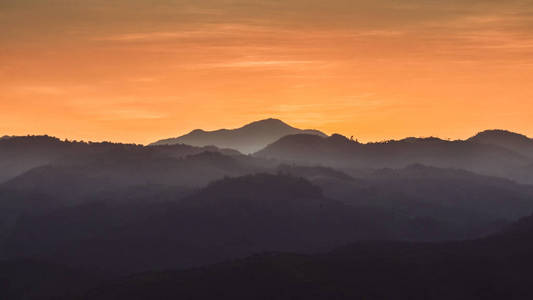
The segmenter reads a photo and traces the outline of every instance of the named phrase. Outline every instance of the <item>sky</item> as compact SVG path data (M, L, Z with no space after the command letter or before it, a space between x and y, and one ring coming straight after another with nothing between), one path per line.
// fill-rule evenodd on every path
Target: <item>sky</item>
M443 138L465 138L485 129L502 128L533 136L533 0L327 0L250 0L246 1L230 0L0 0L0 135L47 134L75 140L114 141L145 144L163 138L179 136L197 128L207 129L234 128L259 119L274 117L300 128L315 128L330 134L338 133L367 141L377 141L414 136L437 136Z

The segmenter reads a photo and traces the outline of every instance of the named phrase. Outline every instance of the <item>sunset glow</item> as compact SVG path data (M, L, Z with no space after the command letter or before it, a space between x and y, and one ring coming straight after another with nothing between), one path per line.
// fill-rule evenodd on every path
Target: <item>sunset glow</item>
M372 141L410 136L438 136L444 138L465 138L485 129L502 128L533 136L533 2L529 0L493 1L482 0L450 1L411 0L404 1L368 0L201 1L169 0L101 0L79 1L57 0L8 0L0 2L0 135L48 134L64 138L145 143L186 133L196 128L210 129L238 127L252 121L269 117L279 118L298 128L316 128L328 133L339 133L366 141Z

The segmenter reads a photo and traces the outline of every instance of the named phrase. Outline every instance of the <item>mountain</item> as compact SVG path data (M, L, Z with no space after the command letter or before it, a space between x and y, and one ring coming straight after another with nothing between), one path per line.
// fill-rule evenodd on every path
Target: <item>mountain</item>
M306 253L325 250L358 240L420 239L424 240L446 236L448 229L444 226L427 221L422 228L417 220L394 214L384 209L363 206L353 207L323 196L321 189L304 179L284 175L257 174L219 180L188 196L164 202L147 201L126 202L110 202L96 201L37 215L25 215L20 218L6 240L4 254L9 258L31 258L82 267L96 265L104 269L126 272L163 268L196 266L245 256L266 251L294 251Z
M342 201L326 197L318 186L302 178L286 175L289 171L284 167L280 174L255 174L216 181L197 191L180 195L177 190L145 191L137 189L130 191L137 194L135 201L117 201L125 195L105 193L96 196L94 201L48 211L21 216L11 230L5 242L4 253L8 258L30 258L81 267L95 266L124 273L162 268L196 266L268 251L285 251L307 253L326 250L359 240L449 240L476 237L499 230L509 222L532 211L531 193L512 184L507 184L500 179L483 179L468 175L458 175L451 171L426 169L401 171L396 175L387 175L386 179L398 176L397 180L381 180L373 187L357 187L359 180L335 171L322 168L298 171L317 180L329 179L356 183L355 187L339 184L334 186L344 190ZM417 173L411 178L400 179L411 173ZM118 197L114 202L104 199ZM418 178L437 178L423 180Z
M24 260L0 261L0 297L16 300L20 299L35 300L39 299L130 300L165 299L311 299L413 299L417 300L472 299L513 299L524 300L533 298L531 270L533 266L532 252L533 248L533 217L526 217L501 232L485 238L467 241L428 243L397 241L362 241L348 244L326 252L311 254L303 254L284 252L267 252L195 268L155 270L123 276L96 269L76 269L55 264Z
M0 139L0 183L21 174L36 166L43 165L48 163L64 155L67 147L67 143L63 143L58 139L47 136L30 136L26 137L18 137L4 138Z
M324 167L310 167L282 165L277 169L282 173L305 178L322 189L325 196L355 207L374 207L387 210L399 215L417 220L422 227L429 224L439 224L449 231L438 238L465 239L477 238L501 230L506 224L533 213L533 186L519 184L507 179L485 176L458 169L444 169L416 164L399 169L385 169L358 171L347 173Z
M344 169L361 169L402 168L414 164L420 164L444 168L464 169L486 175L505 177L525 181L525 179L516 175L517 170L522 169L533 162L531 159L511 150L500 146L469 141L447 141L436 138L409 138L396 141L362 144L337 134L327 137L297 134L286 136L253 154L258 157L305 165L320 165Z
M104 142L100 143L69 141L62 141L58 138L47 136L22 136L0 139L0 183L7 181L28 171L36 167L43 166L59 161L73 161L86 156L116 152L130 153L139 152L152 153L152 156L163 156L177 158L181 158L188 155L197 154L208 151L213 152L219 152L230 156L237 155L241 155L237 151L229 149L219 149L215 147L196 147L185 145L179 145L155 147L148 149L140 145L113 143Z
M97 271L92 271L71 268L64 266L40 261L28 260L14 260L10 261L0 261L0 298L14 300L32 300L69 299L82 291L98 285L98 283L104 279L111 279L108 276Z
M254 228L256 222L264 224L266 232L257 232L253 239L244 234L220 242L224 250L207 252L198 258L198 262L208 262L226 254L241 256L254 250L315 249L310 243L320 244L323 238L311 224L292 233L298 236L289 238L297 241L290 249L279 240L273 240L270 248L265 240L271 235L266 228L274 228L278 231L294 230L295 223L306 224L300 216L292 212L293 207L309 217L317 213L307 210L306 205L318 200L336 204L331 206L320 204L322 212L330 215L349 228L351 222L343 221L347 213L353 220L365 219L362 215L372 216L373 220L387 235L380 234L371 227L360 227L361 235L353 236L316 217L328 238L340 234L339 241L349 242L366 234L373 238L382 237L415 240L445 240L475 238L497 231L507 224L533 212L533 188L503 179L483 176L465 171L413 165L402 169L384 169L349 175L331 168L282 165L274 169L250 156L228 156L218 153L205 152L180 159L155 156L150 146L131 153L121 151L90 156L85 160L77 160L77 164L63 162L36 168L0 186L0 244L9 237L20 237L20 226L27 225L26 230L43 230L58 221L64 222L65 228L58 226L40 235L43 243L64 237L63 245L102 226L102 230L94 233L93 239L117 240L110 247L111 254L124 238L121 231L113 231L116 226L135 232L165 232L177 226L202 229L201 221L211 225L220 217L219 238L230 232L240 232L241 228ZM189 241L181 241L182 255L202 252L190 249L193 240L200 244L212 242L212 235L201 238L196 236ZM156 225L160 221L170 218L172 210L177 214L171 219L182 220L178 225L167 219L167 225ZM27 252L28 256L39 255L48 247L34 245L35 252ZM252 209L250 219L242 219L236 212ZM275 203L291 203L289 207L276 206L280 211L273 215ZM314 233L305 245L301 239L309 232ZM80 226L77 235L70 235L62 230L73 230ZM289 217L293 221L283 223L279 216ZM152 238L139 236L136 244ZM141 225L149 219L158 220L152 224ZM128 224L114 223L118 220L130 220ZM270 175L248 175L267 171ZM226 250L224 243L234 245ZM185 234L176 229L172 234ZM81 261L94 259L89 255ZM298 184L297 178L307 178ZM27 250L23 247L18 250L22 253ZM176 260L177 265L185 262Z
M219 149L214 147L195 147L187 145L179 145L148 147L123 144L68 142L49 137L17 137L0 143L0 165L6 167L0 170L0 178L4 179L0 184L0 245L21 216L40 214L93 201L99 201L107 203L122 202L157 202L172 201L183 197L215 180L221 179L227 176L238 176L270 170L270 162L243 155L234 150Z
M504 130L487 130L477 134L468 140L473 142L485 144L496 145L501 147L506 148L521 154L530 158L533 158L533 140L524 135Z
M186 270L153 271L126 277L98 285L80 295L80 299L116 300L127 299L139 300L156 298L211 299L360 299L429 299L433 300L456 299L531 299L533 295L531 288L533 280L529 275L533 266L531 251L533 251L531 218L527 218L512 226L508 231L482 239L467 241L438 243L386 242L360 242L347 245L325 253L310 255L290 253L265 253L223 263Z
M533 235L533 217L516 220L533 213L533 186L508 179L533 180L533 160L526 155L527 140L514 134L489 132L465 141L447 141L435 138L412 138L381 143L362 144L340 135L325 136L302 134L284 136L253 155L243 155L239 151L211 146L197 147L183 144L148 146L107 143L69 142L46 136L14 137L0 140L0 298L15 299L263 299L531 299ZM487 136L511 136L495 139Z
M325 137L325 134L316 130L304 130L295 128L285 123L280 120L271 118L251 123L236 129L222 129L214 131L206 131L199 129L195 130L183 136L158 141L150 145L161 145L184 144L195 146L204 146L213 145L222 148L228 148L235 149L243 153L253 153L284 136L294 134L304 134L315 135Z
M260 167L247 162L248 158L244 156L242 158L229 156L214 152L205 152L180 158L160 156L144 149L135 152L119 151L112 153L93 155L71 161L59 161L52 164L37 167L0 185L0 226L6 218L26 213L40 213L64 207L76 205L96 200L113 202L138 199L141 194L149 202L165 199L177 199L193 190L204 186L211 181L221 179L227 176L239 176L264 170Z

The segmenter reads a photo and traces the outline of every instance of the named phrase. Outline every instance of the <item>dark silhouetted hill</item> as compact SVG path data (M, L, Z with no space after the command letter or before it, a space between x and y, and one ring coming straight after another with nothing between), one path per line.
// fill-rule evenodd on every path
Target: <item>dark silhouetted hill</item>
M147 147L123 144L67 142L48 137L23 137L10 139L9 143L0 143L3 162L11 168L0 170L3 175L12 177L0 184L0 244L21 215L46 213L57 209L81 204L93 201L118 202L141 201L152 202L173 201L191 193L194 189L201 188L211 181L220 179L226 176L238 176L264 171L269 167L270 163L249 157L232 150L222 150L212 147L197 147L182 145Z
M529 271L533 268L533 222L531 217L519 219L533 212L533 187L512 181L533 182L533 162L525 152L527 140L514 134L500 131L483 133L466 141L446 141L435 138L410 138L398 141L362 144L338 135L330 136L299 134L282 137L254 155L243 155L237 151L213 146L197 147L183 144L151 146L63 141L45 136L12 137L0 140L0 259L7 259L0 263L0 299L59 299L77 299L72 293L81 293L89 299L324 299L531 299ZM275 123L284 128L282 121L268 120L247 128L252 132ZM115 278L101 286L94 280ZM151 272L123 277L139 270Z
M110 143L106 142L100 143L69 141L62 141L56 138L47 136L25 136L23 137L12 137L0 140L0 183L4 182L17 176L33 168L46 165L61 160L74 160L88 156L106 153L122 151L127 152L149 152L155 155L178 158L207 151L214 152L219 152L228 155L239 155L238 151L227 149L219 149L215 147L194 147L186 145L179 145L155 147L151 150L139 145Z
M85 193L85 189L112 189L129 186L158 184L163 185L201 187L214 180L229 176L239 176L263 170L260 164L254 164L256 160L243 156L229 156L216 152L203 152L179 158L163 155L154 152L147 148L142 148L137 151L114 151L68 160L57 161L52 164L34 168L27 172L8 181L2 185L12 189L25 190L37 189L42 191L46 190L56 195L66 188L72 190L72 193Z
M496 145L514 151L523 155L530 158L533 158L533 140L524 135L504 130L487 130L477 134L469 139L467 140L473 142L485 144Z
M357 169L402 168L415 163L444 168L464 169L482 174L510 178L525 182L526 178L518 175L517 171L531 163L531 159L513 151L496 145L485 144L469 141L447 141L434 138L409 138L403 140L364 144L349 140L343 136L335 135L326 138L318 136L306 135L291 135L282 138L254 155L258 157L276 159L290 163L309 165L321 165L344 169Z
M503 179L477 175L469 172L414 165L403 169L386 169L368 172L362 177L351 175L326 167L308 167L284 165L271 169L272 175L238 176L271 170L261 160L241 155L229 156L215 152L204 152L178 159L154 153L150 147L130 152L119 150L84 157L36 168L0 186L2 240L11 238L11 254L48 259L61 263L99 262L123 268L148 269L168 263L176 266L211 262L261 251L313 251L360 239L450 240L479 237L499 230L507 224L533 211L532 188ZM124 248L137 246L153 242L163 248L153 253L142 247L130 257L116 254ZM197 192L193 189L227 176L235 177L216 182ZM108 249L105 254L93 249L91 245L98 245L99 249ZM128 220L124 224L117 220ZM319 187L325 191L325 198Z
M351 182L355 180L353 177L341 171L332 168L319 166L312 167L283 164L280 164L277 168L277 172L294 176L302 177L314 182L319 182L322 180L345 181Z
M105 274L96 270L84 270L71 268L60 265L31 260L15 260L11 261L0 261L0 298L12 300L39 300L66 299L73 297L81 291L86 290L99 284L99 281L110 278Z
M26 171L36 166L43 165L61 157L64 153L66 144L62 142L58 139L46 136L29 136L27 137L17 137L5 138L0 140L0 182L5 181Z
M167 139L155 142L151 145L159 145L176 144L181 143L196 146L204 146L213 145L223 148L232 148L244 153L252 153L261 149L273 142L284 136L298 133L321 136L327 136L323 133L316 130L304 130L295 128L277 119L266 119L248 124L240 128L228 130L224 129L213 131L206 131L199 129L193 131L181 137Z
M92 289L79 298L104 300L170 298L197 299L391 299L531 299L533 292L530 287L533 279L529 274L533 266L531 254L533 247L531 225L519 233L515 230L483 239L468 241L440 243L378 242L359 242L324 254L308 255L281 253L266 253L210 266L182 271L148 272L107 283Z
M414 164L402 169L390 169L370 170L362 173L354 172L350 175L324 167L306 167L285 165L280 167L283 173L304 177L323 189L325 196L352 206L375 207L388 210L396 214L411 218L420 222L420 228L426 222L440 224L453 232L453 238L460 239L476 238L499 230L509 223L533 213L533 186L522 185L506 179L484 176L458 169L443 169Z
M306 253L328 249L356 240L391 239L431 239L435 236L446 237L448 229L428 222L427 226L418 228L417 221L392 214L386 210L361 206L356 208L324 197L320 189L303 179L284 175L259 174L217 181L192 195L176 201L162 202L139 201L134 203L95 202L57 210L45 214L21 217L7 240L6 250L7 258L28 257L77 266L89 267L93 265L114 270L128 271L199 265L266 251L296 251Z
M466 299L531 299L533 279L529 274L533 266L532 220L529 216L510 226L508 230L486 238L468 241L435 243L391 242L385 241L352 243L324 253L308 254L269 252L216 264L184 270L153 271L113 278L106 272L100 272L98 277L93 276L98 272L83 272L53 264L30 261L8 261L0 263L0 275L2 287L0 295L12 299L74 299L97 300L194 299L371 299Z

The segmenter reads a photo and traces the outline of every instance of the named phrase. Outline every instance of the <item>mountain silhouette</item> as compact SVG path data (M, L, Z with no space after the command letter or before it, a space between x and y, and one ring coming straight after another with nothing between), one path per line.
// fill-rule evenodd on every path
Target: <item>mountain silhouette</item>
M228 149L219 149L213 146L207 147L195 147L187 145L178 145L154 147L144 147L139 145L104 142L100 143L72 141L63 141L57 138L48 136L22 136L18 137L12 137L0 140L0 183L7 181L28 171L36 167L52 164L58 161L68 161L72 162L82 160L92 155L108 156L109 161L114 155L119 158L123 154L130 156L134 153L145 153L144 158L154 158L163 156L171 158L182 158L188 155L198 154L206 151L223 153L229 155L240 155L239 151Z
M413 156L391 154L390 150L365 150L364 147L394 147L394 142L390 145L359 144L339 135L323 138L311 135L284 136L280 141L301 139L303 143L296 143L296 158L305 158L308 152L319 151L318 161L311 161L310 165L280 164L284 159L264 159L259 156L244 155L236 151L211 147L197 147L180 144L174 145L148 146L102 143L68 142L49 137L22 137L0 142L0 148L5 164L29 169L20 174L6 173L10 178L0 184L0 238L9 235L21 216L44 214L97 201L109 204L145 204L177 201L204 187L210 182L229 177L236 177L259 173L288 175L305 178L323 190L326 197L356 208L373 208L412 218L414 225L403 233L403 237L416 240L425 239L445 240L476 237L499 230L503 225L531 212L531 188L503 179L484 176L461 170L413 165L401 166L413 161L427 161L426 155L434 155L450 146L449 142L436 139L408 139L398 143L408 153L413 152ZM511 151L495 146L462 141L461 145L482 149L493 148L499 151L491 159L502 162ZM365 161L367 168L357 169L352 160L364 155L374 159ZM403 159L392 168L383 168L383 163L398 157ZM533 174L533 167L518 168L524 178ZM431 236L424 231L439 229L439 234ZM334 167L326 167L327 159L334 159ZM449 157L467 162L468 158L456 158L452 151ZM381 161L370 155L380 154ZM481 157L480 164L489 159ZM462 169L472 166L465 163ZM251 188L243 187L239 192ZM425 146L430 148L420 152Z
M473 142L487 144L495 145L509 149L528 157L533 158L533 140L524 135L504 130L487 130L477 134L469 139L468 140Z
M235 149L243 153L253 153L284 136L294 134L304 134L315 135L325 137L325 134L317 130L304 130L295 128L287 124L280 120L271 118L254 122L237 129L222 129L214 131L206 131L199 129L194 130L188 134L175 138L165 139L156 142L150 145L161 145L184 144L195 146L204 146L213 145L222 148L228 148Z
M527 166L533 163L532 159L514 151L509 147L503 147L499 145L480 143L468 140L448 141L436 138L409 138L384 142L362 144L337 134L327 137L297 134L286 136L271 144L254 154L257 157L280 160L289 163L308 165L321 165L344 169L385 168L402 168L414 164L420 164L444 168L464 169L486 175L505 177L529 183L528 177L518 172L525 172Z
M145 147L95 144L91 146L80 144L76 151L65 151L65 155L51 162L36 166L25 172L0 184L0 238L19 216L25 214L40 214L62 208L83 204L91 201L120 202L138 201L149 202L158 202L175 200L213 181L229 176L240 176L269 170L264 162L244 155L231 152L226 155L219 152L205 151L201 148L184 145Z
M27 215L20 218L6 241L5 255L15 258L33 257L59 263L83 267L97 265L102 269L129 271L138 271L160 268L193 266L246 256L257 252L272 251L294 251L309 252L332 248L352 241L366 239L388 239L404 235L410 220L395 216L381 209L348 206L338 201L324 197L320 189L303 179L283 175L257 174L217 181L187 197L166 202L140 201L133 203L96 201L37 215ZM429 231L428 235L440 234L435 231Z
M208 299L413 299L532 299L530 271L533 267L533 217L517 220L533 212L533 186L518 182L533 182L533 160L528 156L529 138L504 131L486 131L464 141L448 141L436 138L407 138L403 140L363 144L340 135L292 134L282 136L254 154L247 156L236 150L209 146L200 147L183 144L146 146L129 144L64 141L48 136L11 137L0 141L0 299L148 299L171 298ZM266 120L243 127L242 132L273 132L269 128L289 126L278 120ZM255 143L253 134L240 134L244 142Z
M507 179L481 175L458 169L444 169L417 164L399 169L388 169L348 171L350 175L325 167L310 167L283 165L278 168L283 174L304 177L322 189L325 196L355 207L374 207L388 210L397 214L417 220L419 226L414 228L429 228L432 223L448 229L447 234L441 233L440 239L466 239L477 238L500 230L506 225L533 212L533 186L520 184Z
M112 279L99 271L77 269L66 266L28 259L20 260L0 261L0 299L18 300L71 299L82 291L95 286L104 279Z
M80 299L116 300L127 299L179 298L190 299L328 299L432 299L436 300L453 299L531 299L533 295L531 288L533 280L529 275L533 266L533 259L531 254L533 250L531 216L511 226L509 230L483 239L442 243L389 242L384 241L352 243L329 252L314 255L276 252L253 255L246 258L188 270L156 271L138 274L107 282L82 293Z
M286 251L308 253L330 249L359 240L448 240L476 237L499 230L508 222L497 223L501 220L512 221L533 211L532 190L498 179L485 179L478 175L414 166L405 170L389 175L375 175L387 178L366 186L345 186L350 182L359 183L357 179L323 168L307 170L298 167L295 171L320 180L324 178L339 180L339 184L328 186L337 192L334 199L324 195L320 187L302 178L284 174L258 174L218 180L199 190L187 193L167 187L136 188L127 193L109 192L94 194L82 203L59 206L52 210L38 211L31 204L33 211L20 217L10 230L5 242L4 253L9 258L32 258L81 267L96 265L103 269L125 272L140 271L160 268L196 266L268 251ZM79 201L80 196L71 197L62 196L64 203ZM283 166L283 173L293 173ZM43 199L35 196L34 201Z

